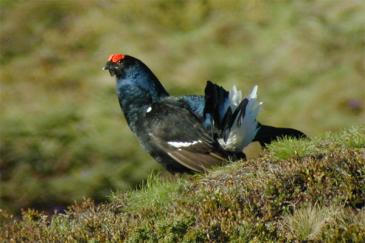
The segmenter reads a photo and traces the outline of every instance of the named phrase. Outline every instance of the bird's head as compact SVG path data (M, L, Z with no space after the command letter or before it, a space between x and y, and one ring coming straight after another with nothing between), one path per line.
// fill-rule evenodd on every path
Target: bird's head
M135 85L141 87L145 90L150 90L148 91L157 97L163 96L167 96L168 94L157 78L153 73L143 62L136 58L131 56L118 53L118 54L111 54L102 70L108 70L111 76L116 76L118 83L126 83Z
M103 66L103 70L108 70L111 76L115 76L120 77L124 74L126 69L130 64L133 58L127 55L122 54L118 53L119 54L111 54L108 59L104 67Z

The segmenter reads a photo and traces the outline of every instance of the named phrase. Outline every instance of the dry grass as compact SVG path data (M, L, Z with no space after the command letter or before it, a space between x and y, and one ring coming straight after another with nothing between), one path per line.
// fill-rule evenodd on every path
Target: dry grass
M337 219L342 218L344 213L343 211L343 207L334 207L336 206L319 208L318 206L311 206L301 209L295 210L293 215L287 216L284 220L292 237L301 240L319 240L320 235L325 225L333 223Z

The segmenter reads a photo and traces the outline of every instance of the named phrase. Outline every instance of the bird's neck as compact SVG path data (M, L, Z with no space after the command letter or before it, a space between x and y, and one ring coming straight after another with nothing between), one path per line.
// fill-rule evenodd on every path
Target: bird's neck
M145 111L152 103L157 101L164 97L170 96L169 95L157 78L146 66L144 69L139 68L138 70L130 70L125 74L123 76L117 77L116 89L120 105L128 123L132 130L134 131L137 122L141 113Z

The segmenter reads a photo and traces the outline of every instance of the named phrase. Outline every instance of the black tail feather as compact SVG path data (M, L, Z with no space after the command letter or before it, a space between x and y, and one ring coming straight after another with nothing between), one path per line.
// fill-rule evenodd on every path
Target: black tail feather
M215 125L217 128L222 129L222 116L225 114L221 114L225 112L226 99L228 98L229 94L226 90L210 81L207 81L207 84L205 90L205 98L204 117L206 114L210 114L213 118Z
M263 125L259 123L258 124L259 129L253 141L257 141L259 142L261 146L265 147L272 142L284 137L294 138L298 139L303 138L308 138L304 133L298 130L290 128L280 128L269 126Z

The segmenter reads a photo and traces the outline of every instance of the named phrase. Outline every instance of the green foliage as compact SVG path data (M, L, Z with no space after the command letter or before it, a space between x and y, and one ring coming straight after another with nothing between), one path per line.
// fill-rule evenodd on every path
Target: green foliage
M184 176L174 176L163 179L157 175L152 175L141 189L124 193L115 194L109 203L96 206L92 201L86 200L72 206L65 213L51 216L32 210L24 211L20 219L16 219L4 211L0 211L0 240L5 241L12 239L16 241L115 241L138 242L142 241L183 242L210 241L216 242L269 241L277 242L290 241L323 241L327 242L342 241L363 242L365 238L365 210L365 149L358 146L365 137L364 128L352 128L346 131L316 137L310 142L314 152L319 150L325 142L329 148L319 155L316 152L301 156L294 154L286 159L277 159L270 150L257 159L237 162L225 167L215 169L204 175L192 177ZM336 142L347 140L346 146Z
M278 159L287 159L291 157L301 157L315 154L328 153L335 148L342 148L346 149L351 148L365 148L365 138L363 135L365 132L364 128L353 127L340 133L327 132L325 135L316 137L312 139L298 140L287 138L289 139L283 139L279 141L268 146L269 149L273 156ZM320 144L320 146L316 146L316 144Z
M67 205L86 196L99 201L106 200L111 191L123 191L137 187L154 170L159 170L160 166L143 152L135 138L126 125L115 96L113 80L101 68L110 53L121 52L137 56L148 64L172 94L179 95L189 93L202 94L206 80L210 79L228 88L234 83L246 92L255 84L259 85L259 96L264 104L259 120L265 124L297 128L311 135L330 130L337 130L354 125L363 124L365 112L363 37L365 33L365 5L363 1L312 1L208 0L168 1L162 0L118 1L79 0L49 1L0 1L0 207L17 212L22 208L32 207L52 210L57 207ZM307 140L278 143L272 150L276 159L291 157L296 152L299 158L318 151ZM197 229L187 233L202 239L208 237ZM253 228L242 222L239 232L252 232ZM350 135L349 143L363 145L363 136L356 140ZM182 220L181 225L190 225L190 221ZM216 227L212 233L221 231ZM320 149L326 149L326 142Z
M314 152L315 148L312 141L300 140L298 140L289 138L287 139L279 140L277 143L271 144L268 147L272 154L278 159L287 159L294 156L301 157L307 156Z
M126 206L126 210L130 212L135 212L143 210L143 208L165 207L170 200L173 201L178 197L183 188L186 181L181 178L177 177L173 180L167 181L162 180L160 176L153 174L151 174L141 188L136 191L131 191L126 194L127 198L122 200L128 200L128 204ZM113 195L112 200L118 200L119 195Z

